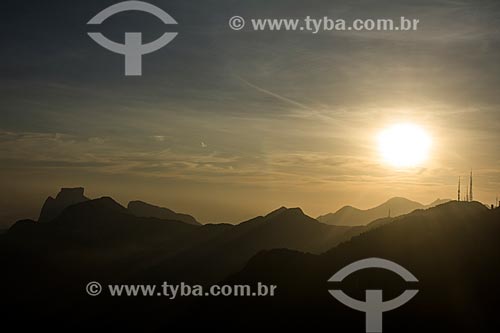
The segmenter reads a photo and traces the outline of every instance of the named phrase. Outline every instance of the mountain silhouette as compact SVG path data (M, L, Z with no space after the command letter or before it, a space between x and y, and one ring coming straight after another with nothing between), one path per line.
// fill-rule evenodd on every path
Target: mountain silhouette
M270 301L253 297L249 303L239 299L228 302L219 298L209 309L215 308L236 322L244 320L246 310L257 308L260 321L274 323L281 327L305 328L327 319L329 323L334 323L335 331L364 332L364 315L345 306L329 295L328 290L340 288L353 297L363 301L366 289L382 289L386 300L396 297L404 290L413 287L420 291L416 297L398 310L384 314L384 332L467 331L486 332L498 326L499 320L497 315L500 292L497 282L500 278L498 263L500 259L500 244L497 239L500 232L500 209L490 210L479 202L451 202L426 210L419 210L403 216L387 219L391 221L351 239L320 255L308 254L282 249L264 251L253 257L244 269L224 282L237 285L259 281L279 286L279 293ZM340 285L328 283L328 279L342 268L355 261L375 257L393 261L405 267L419 279L418 284L410 287L396 275L385 270L368 269L355 273ZM207 325L211 325L213 312L204 312L199 319ZM206 304L202 301L199 306L204 308Z
M152 217L160 219L169 220L175 220L195 225L201 225L195 218L190 215L177 213L167 208L160 207L156 206L140 201L130 201L127 207L130 212L136 216L141 217Z
M80 188L62 188L55 198L49 196L46 200L42 207L38 221L41 222L47 222L52 220L58 216L65 208L75 204L89 200L88 198L84 196L84 188L78 187Z
M304 214L300 208L288 208L282 207L264 216L260 216L236 225L222 224L196 225L174 220L135 216L138 211L125 208L109 197L90 200L67 207L58 217L49 222L40 224L30 221L18 221L6 235L17 250L24 251L34 246L58 253L58 257L64 262L71 261L71 255L78 253L79 260L88 261L92 257L92 266L101 267L107 265L109 269L122 269L130 274L140 271L143 276L153 277L163 275L170 276L172 280L194 281L206 283L215 282L243 268L247 261L260 251L278 248L284 248L313 253L320 253L362 232L363 228L342 227L325 225ZM108 255L98 258L97 251ZM78 270L84 269L83 264Z
M0 234L0 266L5 273L1 275L0 294L9 304L4 311L5 318L21 324L26 317L35 322L47 319L87 324L91 327L104 322L113 327L130 328L137 320L138 328L152 330L217 328L223 323L225 328L257 328L263 325L277 329L321 329L327 322L337 332L364 332L364 314L346 307L332 298L328 292L333 286L326 281L337 271L356 260L377 257L393 261L405 267L417 277L419 293L412 301L399 309L384 314L384 332L463 331L487 331L499 323L497 319L500 271L496 263L500 261L500 209L490 210L478 202L449 202L430 209L419 209L401 216L380 218L364 226L355 227L327 225L307 215L299 208L280 208L236 225L224 224L193 225L181 221L138 216L108 196L67 206L56 218L43 224L28 220L17 221L6 234ZM104 293L98 297L88 297L84 287L90 281L98 281L104 284L154 284L183 282L208 286L214 284L255 285L259 282L278 286L276 297L195 297L173 300L157 297L111 297ZM409 287L401 279L386 271L363 270L347 279L340 288L353 297L363 300L366 289L383 289L385 300L393 298Z
M425 208L430 208L438 206L449 202L453 200L449 199L436 199L436 200L429 204L424 207Z
M421 209L430 208L450 201L438 199L429 205L424 205L420 203L399 197L395 197L376 207L365 210L358 209L351 206L345 206L336 212L317 217L317 220L323 223L342 226L356 226L365 225L377 219L388 217L389 215L394 217L407 214L417 209Z
M158 242L162 243L178 234L197 227L177 220L167 220L149 217L137 217L127 209L109 197L103 197L98 199L89 200L72 205L66 208L54 219L49 222L34 225L40 231L40 241L50 240L53 246L58 246L58 241L62 239L61 246L66 246L78 249L79 245L91 243L93 245L99 244L105 248L115 247L119 249L123 246L130 248L131 244L139 246L142 251L153 246ZM33 226L26 221L18 221L9 229L9 234L14 233L18 234L23 230Z
M182 235L182 248L174 253L164 251L152 260L156 262L154 265L150 264L150 275L156 276L163 274L175 277L184 281L193 280L215 282L243 268L247 261L260 251L278 248L284 248L313 253L320 253L362 232L365 228L356 228L325 225L308 216L299 208L288 208L282 207L266 215L254 218L236 225L218 224L219 225L210 224L198 228L191 233Z

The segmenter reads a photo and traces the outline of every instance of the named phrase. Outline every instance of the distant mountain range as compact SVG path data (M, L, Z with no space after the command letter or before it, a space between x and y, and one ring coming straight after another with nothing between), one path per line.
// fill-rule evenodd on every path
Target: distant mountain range
M249 259L260 251L278 248L284 248L313 253L320 253L368 229L363 227L347 227L326 225L304 214L300 208L290 208L282 207L264 216L260 216L236 225L224 224L201 225L193 217L138 201L129 202L127 209L109 197L90 200L86 199L65 208L53 220L42 223L29 220L18 221L9 230L7 237L20 240L18 245L22 248L26 245L55 250L63 260L65 251L70 253L81 252L84 256L96 256L93 262L97 265L116 267L118 262L127 262L122 269L138 269L147 271L149 275L157 276L161 272L177 279L213 282L241 269ZM63 189L56 198L50 201L60 208L71 201L64 195L77 192ZM105 262L94 253L95 249L113 252L113 262ZM24 244L21 240L26 236L34 237L29 244ZM79 189L80 199L84 191ZM48 210L44 204L43 212ZM134 258L125 260L128 256Z
M51 197L48 197L42 207L38 222L47 222L53 220L59 216L67 207L91 200L84 196L84 188L80 187L78 188L62 188L55 198ZM140 201L131 201L128 205L128 211L138 217L149 217L166 220L173 220L195 225L201 225L193 216L177 213L167 208L159 207Z
M428 205L424 205L420 203L399 197L395 197L376 207L365 210L358 209L351 206L346 206L340 209L336 212L320 216L316 219L319 221L326 224L342 226L358 226L365 225L377 219L388 217L395 217L409 213L417 209L426 209L451 201L447 199L445 200L439 199Z
M380 205L370 209L363 210L350 206L346 206L340 209L336 213L331 213L317 217L317 221L327 224L339 226L363 226L377 219L388 217L395 217L409 213L417 209L426 209L451 201L448 199L438 199L429 205L425 205L405 198L395 197ZM55 198L49 196L43 205L38 222L45 222L53 220L66 208L72 205L90 200L84 194L84 188L62 188ZM152 217L165 220L175 220L194 225L201 225L192 215L177 213L170 209L157 206L137 200L128 203L127 208L129 212L138 217Z
M328 278L342 267L359 259L378 257L394 261L417 275L420 293L408 305L384 315L384 332L470 331L486 332L498 325L498 307L500 271L497 264L500 260L500 209L491 210L477 202L435 202L426 208L405 199L397 198L373 209L371 217L391 206L396 216L388 217L388 212L363 226L340 226L326 224L306 215L300 208L280 208L236 225L224 224L201 225L191 216L137 201L124 207L109 197L91 199L85 198L83 189L64 189L44 207L43 222L28 220L18 221L4 234L0 234L0 266L4 274L0 274L0 294L5 303L4 318L20 323L29 318L30 322L53 321L95 325L104 322L113 327L128 328L137 320L139 329L148 331L170 329L242 328L260 328L318 330L331 323L335 332L364 332L364 315L342 305L330 296ZM84 287L91 281L114 284L162 284L165 280L170 283L255 285L259 282L278 286L276 297L208 297L171 300L160 297L117 298L108 296L88 297ZM388 272L358 272L342 289L362 301L366 289L384 289L384 299L399 295L407 286Z

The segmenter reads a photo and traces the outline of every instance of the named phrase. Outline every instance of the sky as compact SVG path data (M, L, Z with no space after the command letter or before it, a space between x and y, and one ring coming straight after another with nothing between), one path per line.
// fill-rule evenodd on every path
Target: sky
M169 13L179 24L166 26L153 16L141 12L120 13L96 28L113 41L123 42L125 32L138 31L150 42L170 30L179 35L165 48L144 57L142 77L124 77L124 57L101 48L86 35L94 29L85 24L100 11L119 1L96 0L2 1L0 5L0 156L0 227L21 218L36 218L45 197L56 194L61 187L85 186L87 197L111 196L123 204L139 199L193 215L202 222L239 222L282 206L300 207L312 217L331 212L347 204L366 209L397 195L425 203L441 198L456 198L457 176L466 176L473 168L475 199L493 204L500 187L500 93L500 5L499 1L355 0L344 1L252 0L180 0L148 1ZM418 31L403 32L345 31L312 33L307 31L232 31L227 20L236 15L248 18L333 18L350 19L410 17L420 19ZM375 138L384 128L401 122L417 124L426 130L434 142L428 160L417 168L399 170L381 162Z

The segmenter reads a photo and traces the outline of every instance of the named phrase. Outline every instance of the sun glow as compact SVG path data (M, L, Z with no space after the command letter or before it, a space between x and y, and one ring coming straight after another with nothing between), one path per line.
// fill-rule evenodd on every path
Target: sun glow
M405 123L403 124L397 124L383 130L378 136L378 143L379 151L383 160L394 167L403 168L417 167L427 160L432 143L431 138L425 130L415 124Z

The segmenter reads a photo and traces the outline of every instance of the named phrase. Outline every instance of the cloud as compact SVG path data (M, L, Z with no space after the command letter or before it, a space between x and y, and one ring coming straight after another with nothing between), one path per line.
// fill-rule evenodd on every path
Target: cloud
M165 140L165 136L161 135L155 135L157 136L152 136L152 139L158 142L164 142Z

